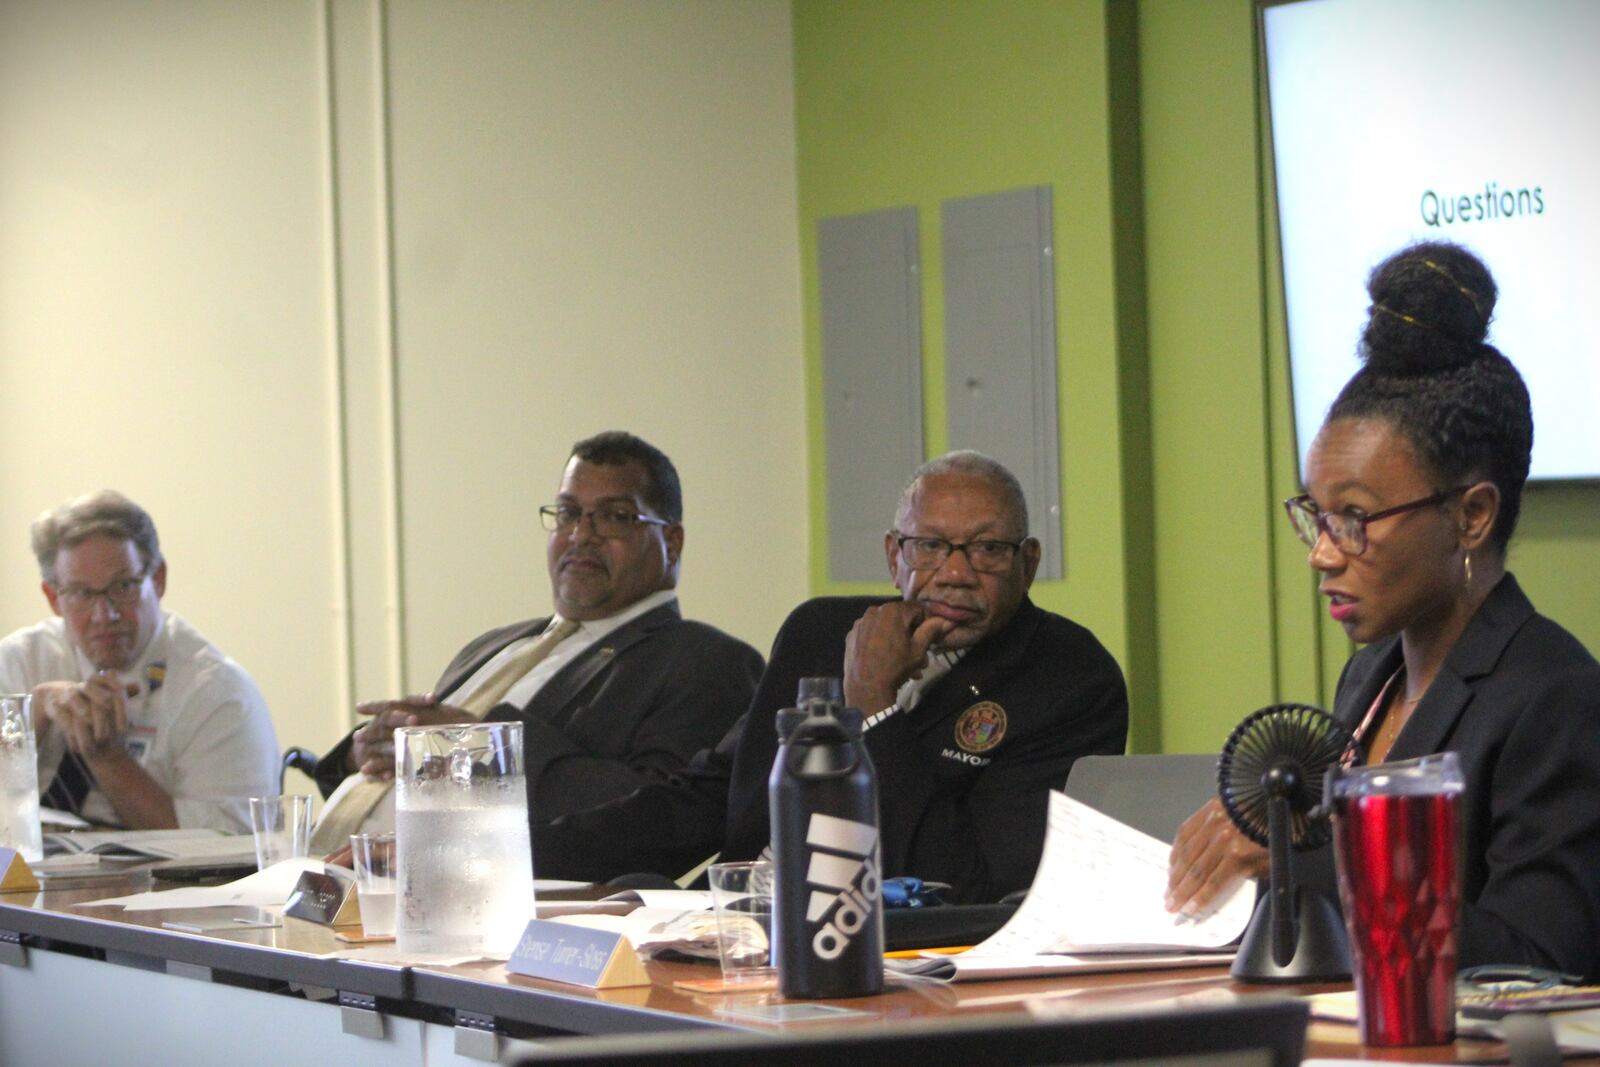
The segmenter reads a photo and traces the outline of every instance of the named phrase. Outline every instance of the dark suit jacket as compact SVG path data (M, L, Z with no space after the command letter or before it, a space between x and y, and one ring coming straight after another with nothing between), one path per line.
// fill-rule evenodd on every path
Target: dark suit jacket
M746 708L763 663L755 649L706 624L682 619L674 602L655 609L617 628L555 674L523 709L503 704L491 710L485 719L522 722L531 817L535 822L603 803L680 771L695 753L719 738ZM513 641L541 632L550 621L546 616L488 632L466 645L445 669L432 691L444 701L490 658ZM316 778L326 793L343 779L349 736L319 761Z
M1600 975L1600 666L1571 634L1535 612L1513 576L1507 574L1471 620L1387 757L1392 762L1447 750L1458 753L1467 787L1462 799L1463 911L1459 964L1527 963L1590 976ZM1338 686L1334 716L1353 729L1402 660L1398 635L1362 649L1348 662Z
M885 876L912 875L953 884L955 901L990 900L1030 884L1044 841L1048 790L1062 787L1077 755L1123 753L1125 746L1128 704L1121 670L1088 630L1025 601L1008 625L969 651L950 672L926 689L914 711L893 716L865 735L878 778L883 867ZM770 837L766 782L776 752L775 711L793 704L801 676L842 676L845 638L854 622L882 597L814 599L794 610L778 635L750 711L715 750L700 754L680 780L538 829L535 839L536 862L544 876L603 877L645 869L676 876L720 847L724 859L752 859ZM964 712L983 701L1003 708L1004 733L991 748L957 739Z

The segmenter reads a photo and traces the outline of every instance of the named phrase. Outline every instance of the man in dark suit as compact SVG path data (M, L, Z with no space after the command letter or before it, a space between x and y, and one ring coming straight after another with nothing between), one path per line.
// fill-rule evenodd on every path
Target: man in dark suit
M603 803L681 770L695 752L715 741L746 708L763 663L757 651L713 627L681 618L674 593L684 538L681 489L675 467L660 450L629 434L609 431L575 444L555 503L539 509L549 534L546 554L556 614L497 629L474 639L453 659L429 694L363 704L358 710L371 718L319 761L315 776L329 799L313 847L331 852L356 825L383 825L394 764L393 732L397 727L465 722L480 718L523 722L530 809L535 821Z
M1076 756L1124 752L1128 704L1121 669L1087 629L1033 605L1026 595L1039 563L1039 542L1028 536L1026 504L1019 484L1003 466L974 452L957 452L923 465L906 490L883 546L900 598L820 598L797 607L780 632L748 715L672 782L652 784L622 800L534 827L535 866L548 877L602 878L644 869L675 877L720 847L723 860L754 859L768 843L767 777L776 752L775 711L794 702L800 677L842 677L846 702L867 716L866 743L878 775L883 872L951 883L957 901L991 900L1030 884L1045 836L1048 790L1061 787Z

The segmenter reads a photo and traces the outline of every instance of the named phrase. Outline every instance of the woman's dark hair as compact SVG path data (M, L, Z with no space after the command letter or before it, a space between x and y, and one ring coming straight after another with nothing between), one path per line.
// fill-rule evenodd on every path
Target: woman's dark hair
M1499 488L1501 500L1492 538L1503 551L1515 527L1529 468L1533 430L1529 393L1516 367L1485 340L1498 292L1487 267L1467 249L1443 241L1409 245L1375 267L1366 284L1372 303L1359 349L1364 366L1348 381L1329 410L1327 418L1380 418L1408 439L1442 490L1486 478Z

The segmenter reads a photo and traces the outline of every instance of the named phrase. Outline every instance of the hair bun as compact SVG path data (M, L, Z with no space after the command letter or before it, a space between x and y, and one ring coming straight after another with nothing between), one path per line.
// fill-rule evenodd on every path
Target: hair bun
M1407 247L1382 261L1369 276L1367 288L1372 304L1360 347L1362 357L1372 370L1381 374L1410 375L1434 373L1462 366L1492 350L1484 344L1497 296L1497 288L1484 263L1463 247L1447 242L1422 242Z

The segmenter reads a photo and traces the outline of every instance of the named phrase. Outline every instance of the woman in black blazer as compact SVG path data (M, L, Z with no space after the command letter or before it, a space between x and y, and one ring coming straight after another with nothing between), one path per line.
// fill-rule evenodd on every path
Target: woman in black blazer
M1463 766L1463 911L1459 963L1527 963L1589 976L1600 973L1600 666L1574 637L1536 612L1504 565L1529 466L1533 427L1528 392L1515 367L1485 340L1497 287L1481 261L1459 246L1435 242L1411 246L1381 263L1367 282L1372 304L1361 347L1364 364L1338 396L1308 454L1306 494L1285 503L1334 617L1363 649L1348 662L1338 685L1334 714L1355 732L1368 764L1454 750ZM1171 911L1200 912L1241 878L1266 875L1266 851L1241 836L1214 800L1185 822L1173 845L1167 903Z

